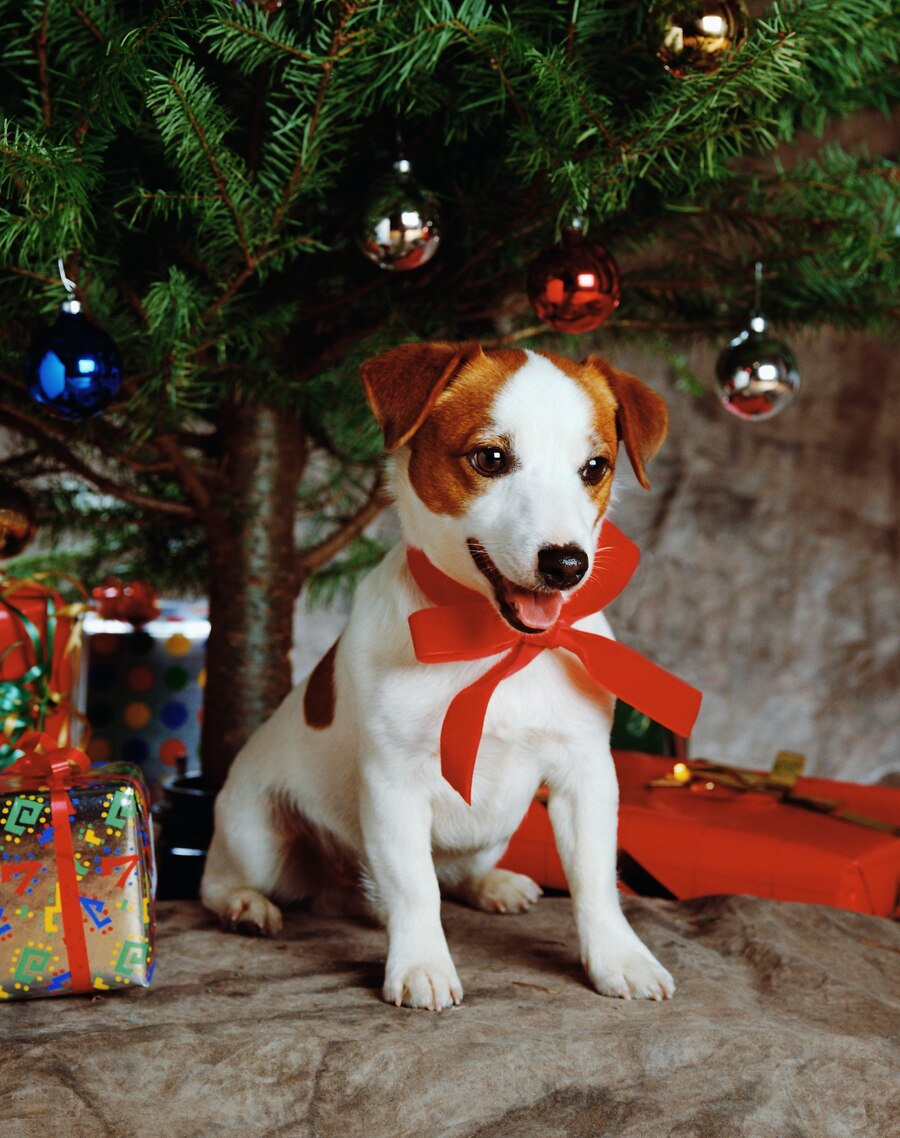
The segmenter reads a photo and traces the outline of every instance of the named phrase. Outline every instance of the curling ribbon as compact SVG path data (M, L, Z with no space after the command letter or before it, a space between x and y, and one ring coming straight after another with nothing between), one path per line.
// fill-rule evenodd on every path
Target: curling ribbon
M470 804L472 780L486 712L492 694L501 680L525 667L544 650L563 648L579 657L595 683L683 737L690 736L702 698L699 691L614 639L572 628L573 623L604 608L626 587L641 557L636 546L608 520L602 526L593 570L589 580L566 600L555 626L538 633L519 633L506 622L488 598L440 572L419 549L407 549L407 563L417 585L434 606L410 614L409 622L416 659L425 663L473 660L507 652L487 673L453 697L441 729L441 768L444 779Z
M67 694L54 689L51 685L58 620L62 618L71 622L69 633L60 658L72 657L73 670L77 668L81 650L82 630L81 617L90 607L85 589L77 580L65 574L41 572L30 578L13 578L0 581L0 601L20 623L30 643L34 662L21 676L0 681L0 731L7 741L0 740L0 770L12 762L17 752L15 742L24 731L35 728L43 732L48 714L69 701L68 713L83 721L84 717L72 706ZM10 598L26 590L31 590L46 598L46 637L22 609L13 604ZM74 587L83 598L83 602L62 604L59 596L43 582L51 578L64 580ZM8 645L0 660L0 668L10 652L25 645L25 641ZM69 726L66 721L58 743L68 743Z
M91 766L88 756L74 747L59 747L54 739L45 733L34 731L22 736L18 742L19 749L25 753L6 772L38 780L49 788L53 839L59 889L63 937L66 947L72 992L86 992L93 989L79 893L73 840L70 825L71 805L67 791L71 787L73 772L86 773Z
M676 763L671 772L661 778L651 780L647 785L652 788L714 787L718 786L739 792L757 792L773 796L786 804L799 807L856 825L878 830L900 837L900 827L883 819L876 818L843 808L840 801L798 793L795 788L796 781L802 775L805 757L793 752L782 751L777 754L771 771L766 773L702 759L688 760Z

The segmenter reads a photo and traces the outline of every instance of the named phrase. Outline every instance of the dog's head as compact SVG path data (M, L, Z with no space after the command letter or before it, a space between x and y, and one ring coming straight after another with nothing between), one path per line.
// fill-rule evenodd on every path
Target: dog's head
M495 599L504 618L519 631L541 631L555 623L567 594L590 576L600 525L608 507L619 446L623 445L641 485L649 489L645 468L665 437L668 416L663 400L640 381L593 357L577 363L552 354L518 350L483 351L477 344L418 343L400 346L363 365L361 372L368 399L384 434L386 449L394 454L392 486L407 539L448 575Z

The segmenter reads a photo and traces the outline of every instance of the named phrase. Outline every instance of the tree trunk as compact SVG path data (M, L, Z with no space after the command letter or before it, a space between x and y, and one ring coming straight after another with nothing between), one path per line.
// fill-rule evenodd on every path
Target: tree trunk
M300 419L283 409L256 404L230 406L222 424L222 466L206 524L210 574L209 597L211 630L207 652L207 669L201 751L204 780L213 788L221 785L236 754L254 730L279 704L292 686L289 654L292 644L293 612L298 583L295 570L294 529L297 490L306 455L305 437Z

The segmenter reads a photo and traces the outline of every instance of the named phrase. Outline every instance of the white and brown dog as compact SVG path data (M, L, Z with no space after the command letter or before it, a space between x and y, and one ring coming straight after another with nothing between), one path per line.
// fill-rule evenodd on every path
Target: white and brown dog
M389 934L383 997L394 1004L437 1010L461 1002L463 991L440 924L440 891L493 913L523 911L536 902L541 891L530 878L495 867L541 783L549 787L549 813L572 895L583 964L596 990L611 996L662 999L674 993L673 980L631 929L621 911L616 880L617 783L608 743L614 701L567 651L547 651L498 686L487 711L469 805L442 777L439 755L441 724L451 700L495 663L498 657L430 665L417 662L407 618L430 603L417 586L400 545L360 585L348 625L334 648L238 754L216 805L216 828L202 885L202 901L231 929L274 934L282 923L274 900L294 903L340 884L362 887ZM591 572L621 442L642 485L648 488L644 467L663 442L668 417L662 399L634 378L592 357L579 364L548 353L435 343L403 345L362 366L363 383L391 456L391 483L406 541L447 576L484 596L516 632L538 633L549 628ZM611 637L606 618L600 612L580 619L575 627Z

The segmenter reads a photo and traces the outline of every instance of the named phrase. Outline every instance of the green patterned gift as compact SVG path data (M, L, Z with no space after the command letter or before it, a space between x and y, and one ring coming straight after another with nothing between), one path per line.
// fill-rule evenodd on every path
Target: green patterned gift
M59 747L49 735L32 732L18 739L19 759L0 774L0 1000L102 991L150 984L154 967L153 852L145 786L135 770L122 764L91 768L87 755L73 747Z

